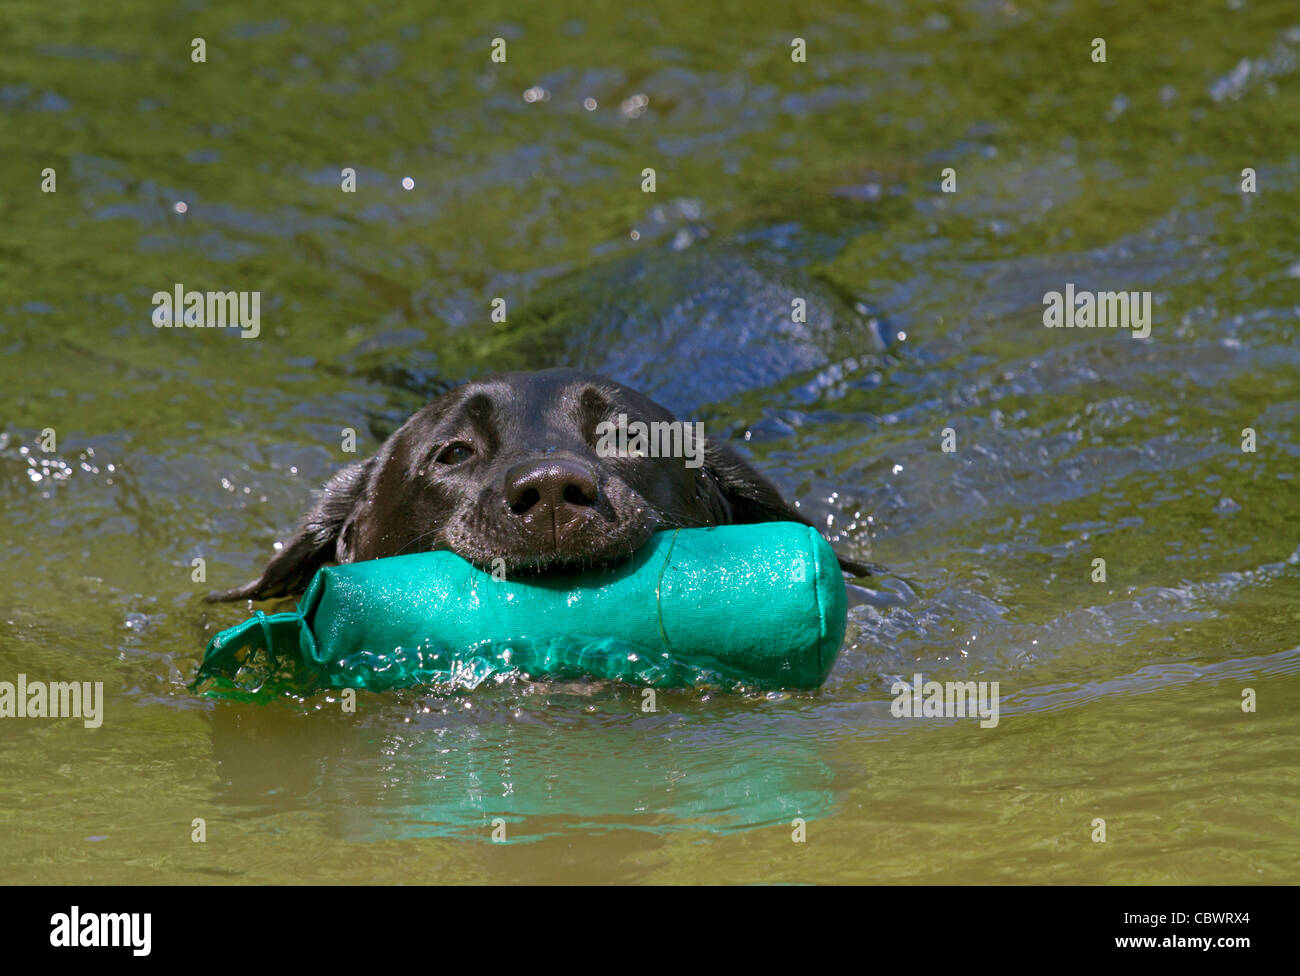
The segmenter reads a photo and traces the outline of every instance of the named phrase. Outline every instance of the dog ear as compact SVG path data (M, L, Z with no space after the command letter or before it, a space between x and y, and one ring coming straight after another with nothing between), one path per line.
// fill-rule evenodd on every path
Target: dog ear
M727 446L708 439L705 450L704 478L711 482L721 501L721 507L726 516L721 521L734 524L748 524L779 521L787 521L813 525L798 510L784 500L775 486ZM837 559L843 571L855 577L871 576L882 571L880 567L848 559L837 555Z
M240 587L207 595L206 603L245 599L259 600L294 595L303 591L318 568L328 561L340 561L347 558L345 526L365 494L375 461L374 457L350 465L335 474L321 489L312 508L302 520L296 532L271 559L258 578Z

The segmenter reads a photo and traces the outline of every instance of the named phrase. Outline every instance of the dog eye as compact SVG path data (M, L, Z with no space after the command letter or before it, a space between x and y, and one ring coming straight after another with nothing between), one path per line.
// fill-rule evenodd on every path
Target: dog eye
M474 456L474 450L472 446L463 442L455 442L448 445L439 452L435 459L436 463L446 465L455 465L463 462Z

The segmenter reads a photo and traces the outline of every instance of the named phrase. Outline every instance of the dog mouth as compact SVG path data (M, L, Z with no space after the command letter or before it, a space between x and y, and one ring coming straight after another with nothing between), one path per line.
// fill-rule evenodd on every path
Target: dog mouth
M454 552L481 570L499 577L555 577L615 566L629 561L649 540L655 529L655 525L647 521L641 524L621 526L618 532L595 531L590 527L583 527L584 531L573 531L551 535L543 540L531 539L524 543L517 539L506 545L495 546L469 541L441 546Z

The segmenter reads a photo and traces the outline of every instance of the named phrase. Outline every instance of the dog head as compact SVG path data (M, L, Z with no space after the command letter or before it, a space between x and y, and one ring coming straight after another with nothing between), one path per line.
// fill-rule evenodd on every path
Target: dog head
M762 476L724 446L700 437L697 425L680 424L667 410L631 389L601 377L569 370L506 374L466 384L441 396L410 417L369 459L347 466L329 481L291 539L274 555L259 579L210 599L271 598L301 592L316 570L328 560L343 563L431 550L451 550L485 571L502 570L509 576L564 573L627 560L656 530L766 521L805 521ZM867 568L841 559L846 570L864 576Z

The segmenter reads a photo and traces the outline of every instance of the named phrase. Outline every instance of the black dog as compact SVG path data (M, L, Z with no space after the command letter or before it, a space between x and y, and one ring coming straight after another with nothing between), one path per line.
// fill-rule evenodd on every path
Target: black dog
M272 558L259 578L239 588L211 595L208 600L261 599L299 594L319 567L329 561L344 563L430 550L451 550L486 571L503 568L508 574L557 573L616 563L629 557L658 529L776 521L809 522L781 498L774 486L726 447L709 439L698 445L695 458L617 455L598 447L613 423L676 424L671 414L639 393L601 377L558 369L527 373L511 373L466 384L439 397L409 418L369 459L347 466L330 480L292 538ZM842 569L856 576L870 575L869 566L840 558Z

